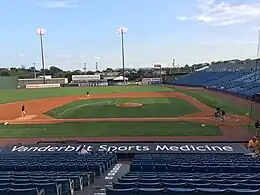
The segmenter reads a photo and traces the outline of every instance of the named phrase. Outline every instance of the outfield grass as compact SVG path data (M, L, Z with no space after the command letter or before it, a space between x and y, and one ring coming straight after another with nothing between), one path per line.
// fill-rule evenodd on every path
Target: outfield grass
M173 91L175 90L167 87L151 85L146 85L148 86L110 86L88 87L68 87L56 88L34 89L28 89L4 90L0 90L0 104L6 103L26 100L37 99L52 97L68 96L75 95L81 95L86 94L87 91L91 93L91 94L100 93L116 93L137 92L152 92L169 91Z
M239 105L239 106L233 103L233 102L226 99L221 99L218 97L204 93L200 91L192 90L186 89L188 90L183 89L175 88L176 91L181 92L189 96L191 96L198 100L199 101L213 108L215 108L219 107L223 109L228 113L240 115L245 115L250 112L250 108L245 106ZM253 115L257 115L257 111L253 111ZM260 112L259 110L258 114L259 116L259 112Z
M220 129L214 125L206 125L206 127L202 127L200 123L182 122L101 122L97 123L93 122L81 122L76 123L61 123L57 124L27 125L9 125L5 126L2 124L0 124L0 137L34 137L38 138L49 137L91 137L98 136L102 137L113 136L217 136L222 135Z
M201 111L199 109L185 100L181 99L169 98L123 98L121 99L97 99L83 100L77 101L67 104L55 109L48 112L46 114L55 118L128 118L151 117L176 117ZM145 104L141 107L129 108L125 108L117 107L115 104L126 103L129 102L140 103Z

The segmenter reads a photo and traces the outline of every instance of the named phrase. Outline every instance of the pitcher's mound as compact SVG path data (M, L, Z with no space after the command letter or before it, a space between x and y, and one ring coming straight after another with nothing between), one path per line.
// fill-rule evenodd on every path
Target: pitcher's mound
M141 107L144 105L140 103L120 103L122 104L118 104L115 106L120 107L126 108L137 107Z

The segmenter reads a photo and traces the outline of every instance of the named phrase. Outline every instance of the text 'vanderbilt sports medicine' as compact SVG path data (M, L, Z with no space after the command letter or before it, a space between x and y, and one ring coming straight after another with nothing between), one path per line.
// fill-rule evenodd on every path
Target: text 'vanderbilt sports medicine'
M82 146L84 146L88 151L111 152L116 152L127 153L132 152L136 153L155 152L191 152L189 153L196 152L213 152L211 153L218 152L232 152L239 151L240 147L233 145L216 145L208 144L204 145L200 144L180 144L176 145L166 144L145 144L147 145L141 144L134 145L128 144L92 144L90 145L58 145L30 146L26 146L22 145L18 146L14 145L11 150L13 152L78 152Z

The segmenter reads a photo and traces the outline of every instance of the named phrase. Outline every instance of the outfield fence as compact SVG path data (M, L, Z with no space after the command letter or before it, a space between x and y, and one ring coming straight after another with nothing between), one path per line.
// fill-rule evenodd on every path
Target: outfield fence
M16 89L18 85L18 78L13 76L0 76L0 89Z

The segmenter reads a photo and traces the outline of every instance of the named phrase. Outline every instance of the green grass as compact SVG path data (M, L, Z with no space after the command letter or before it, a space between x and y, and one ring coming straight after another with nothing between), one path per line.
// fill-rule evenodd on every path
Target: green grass
M87 91L91 93L91 94L100 93L116 93L137 92L152 92L169 91L173 91L175 90L167 87L161 86L147 85L149 86L121 86L91 87L84 88L76 87L68 87L56 88L34 89L28 89L4 90L0 90L0 104L2 104L6 103L26 100L37 99L53 97L66 96L77 95L81 95L86 94Z
M182 122L98 122L100 123L92 122L81 122L76 123L61 123L57 124L25 125L9 125L5 126L2 124L0 124L0 137L35 137L39 138L46 137L89 137L98 136L102 137L111 136L217 136L221 135L220 129L214 125L206 125L206 127L202 127L200 123Z
M189 96L191 96L193 97L202 103L203 103L213 108L215 108L219 107L223 109L228 113L240 115L245 115L250 112L250 108L245 106L239 105L234 104L232 101L225 99L221 99L218 97L201 92L202 91L178 89L176 88L175 90L179 92L181 92ZM257 113L254 111L253 110L253 115L257 115ZM258 114L259 115L259 112Z
M199 109L185 100L181 99L169 98L133 98L135 99L127 98L123 98L121 99L103 99L83 100L77 101L67 104L55 109L48 112L46 114L55 118L129 118L150 117L176 117L201 111ZM121 108L116 106L116 104L121 103L126 103L128 102L141 103L145 105L141 107L129 108Z

